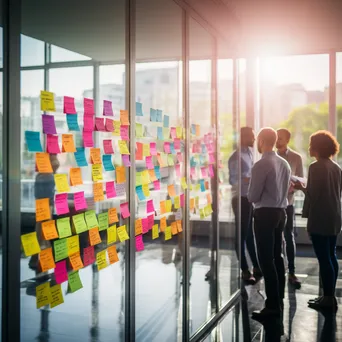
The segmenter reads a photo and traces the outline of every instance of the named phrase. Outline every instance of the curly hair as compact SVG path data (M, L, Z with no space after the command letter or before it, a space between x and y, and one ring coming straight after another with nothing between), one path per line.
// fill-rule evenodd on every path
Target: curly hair
M339 153L340 145L334 136L329 132L324 130L321 130L314 133L310 136L310 149L316 153L321 158L329 158Z

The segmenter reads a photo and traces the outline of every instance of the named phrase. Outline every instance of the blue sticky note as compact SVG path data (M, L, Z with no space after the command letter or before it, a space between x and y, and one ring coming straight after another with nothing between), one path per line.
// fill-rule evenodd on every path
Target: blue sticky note
M157 109L156 112L157 112L156 115L157 113L156 117L156 121L159 122L163 122L162 114L162 110Z
M152 122L156 122L157 120L157 111L155 109L151 108L150 109L150 121Z
M175 148L174 147L174 143L170 143L170 150L172 154L176 154Z
M106 172L107 171L113 171L115 170L113 165L111 155L103 155L102 158L103 164Z
M169 116L168 115L164 115L163 122L163 127L168 128L169 126Z
M74 151L74 155L78 166L81 167L88 166L88 164L85 155L85 149L83 147L79 147L75 153Z
M138 102L136 102L136 116L143 116L142 105L142 103Z
M155 174L157 179L161 179L160 168L160 166L154 166L154 168Z
M190 160L190 167L196 167L197 163L194 157L191 157Z
M76 114L66 114L67 120L67 124L70 131L80 131L80 129L78 123L78 115Z
M157 139L160 140L164 140L163 128L161 127L157 127Z
M196 126L197 125L193 124L191 126L191 134L197 135L196 134Z
M202 153L206 153L207 152L206 145L204 144L201 145L202 149Z
M205 192L206 188L205 190L205 186L204 179L200 179L200 182L201 192Z
M201 155L199 157L200 165L202 166L206 164L206 160L205 156Z
M138 196L138 199L141 200L141 201L146 199L145 194L144 196L143 190L141 185L137 186L136 187L136 192Z
M43 152L43 149L40 140L40 134L39 132L29 131L25 131L25 137L26 143L28 147L28 151L31 152Z

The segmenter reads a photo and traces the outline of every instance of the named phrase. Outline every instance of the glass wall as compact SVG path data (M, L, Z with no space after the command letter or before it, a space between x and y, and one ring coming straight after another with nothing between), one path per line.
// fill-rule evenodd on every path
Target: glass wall
M336 54L336 104L337 126L337 138L341 146L342 144L342 91L342 53L340 52ZM340 150L337 160L340 165L342 165L342 153ZM329 93L329 88L325 91ZM330 96L327 93L326 96Z
M0 26L0 138L0 195L0 243L2 246L2 236L3 232L2 219L3 218L2 213L2 207L3 197L2 193L3 185L3 144L2 140L3 134L3 92L4 87L3 86L3 74L2 70L3 66L3 30ZM0 278L1 290L0 294L2 295L2 259L2 247L0 253L0 273L1 271ZM0 23L3 20L2 15L2 10L0 13ZM2 299L0 299L0 308L2 308ZM1 335L2 325L0 322L0 333ZM2 8L2 1L0 0L0 8ZM0 341L2 339L0 336Z

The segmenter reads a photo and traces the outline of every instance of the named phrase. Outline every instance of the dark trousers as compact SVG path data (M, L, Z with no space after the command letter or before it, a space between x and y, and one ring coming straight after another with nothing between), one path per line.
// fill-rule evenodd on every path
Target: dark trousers
M337 236L326 236L315 234L311 234L311 238L314 250L317 257L319 263L320 273L323 289L324 296L334 296L335 292L336 284L338 276L339 267L336 254L336 248Z
M287 219L284 231L285 242L286 246L286 252L287 256L289 273L294 275L295 271L295 264L296 246L294 234L294 209L293 205L289 205L286 209L286 213Z
M252 204L248 201L247 197L241 197L241 214L240 218L241 226L240 245L241 255L241 268L243 272L249 269L246 256L246 246L254 268L259 268L256 252L253 233L252 224L252 215L253 209ZM232 200L232 205L235 217L236 227L236 237L238 237L238 197L234 197Z
M280 310L284 296L285 282L285 271L284 262L282 254L282 244L283 238L282 236L286 221L286 214L285 209L275 208L262 208L254 210L254 232L258 257L260 267L264 276L265 288L267 298L265 306L270 309Z

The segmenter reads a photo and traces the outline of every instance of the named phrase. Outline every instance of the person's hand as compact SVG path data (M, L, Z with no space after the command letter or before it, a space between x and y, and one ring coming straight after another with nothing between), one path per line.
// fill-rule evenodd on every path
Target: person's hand
M297 190L301 190L303 191L307 188L299 181L296 181L294 184L294 188Z

